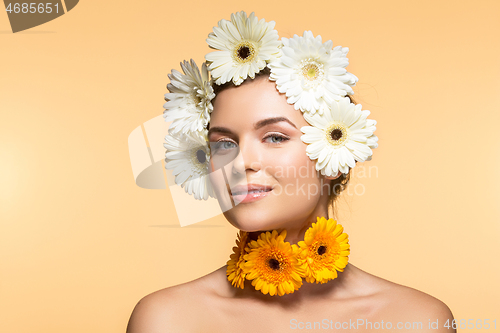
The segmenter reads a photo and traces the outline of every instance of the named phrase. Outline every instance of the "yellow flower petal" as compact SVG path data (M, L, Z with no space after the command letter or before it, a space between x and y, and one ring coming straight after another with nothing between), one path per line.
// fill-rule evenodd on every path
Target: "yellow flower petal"
M244 288L244 281L246 275L244 265L246 253L245 249L247 241L248 234L244 231L240 231L237 236L236 244L237 246L233 247L233 253L230 257L230 259L227 263L226 273L227 275L228 281L230 281L232 285L238 287L242 289Z
M273 295L293 292L301 285L302 281L300 274L303 270L300 263L296 258L300 252L298 246L292 247L288 242L284 242L286 235L286 229L279 233L275 230L271 232L261 233L256 242L251 242L249 246L250 253L244 257L247 261L244 265L247 279L252 280L252 285L263 293Z
M348 238L347 234L343 233L343 227L334 220L318 217L318 222L313 224L305 233L305 240L303 243L299 242L301 249L300 256L304 263L305 277L307 282L324 283L337 277L337 270L343 269L347 263L349 251Z

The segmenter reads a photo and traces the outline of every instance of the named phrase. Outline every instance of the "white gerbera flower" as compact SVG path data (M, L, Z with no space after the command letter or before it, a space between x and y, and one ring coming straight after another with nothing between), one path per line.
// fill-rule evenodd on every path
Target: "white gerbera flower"
M311 31L305 31L302 37L297 35L290 39L282 38L283 46L281 50L283 55L267 65L271 70L270 79L275 80L280 93L286 93L288 104L294 104L294 108L304 112L323 113L333 101L337 101L346 96L354 93L351 87L355 85L358 80L356 76L347 72L345 68L348 64L347 54L349 48L338 46L332 50L333 41L322 42L321 36L314 37Z
M164 146L167 149L165 162L166 162L165 168L173 170L176 184L180 185L189 194L194 196L198 201L202 199L207 200L209 195L215 199L215 194L208 175L209 162L210 154L206 138L208 132L204 130L198 133L187 134L183 133L166 135Z
M165 94L164 117L167 122L172 121L169 129L169 133L176 134L180 132L187 133L200 132L205 128L210 120L210 114L213 109L211 101L215 96L213 89L210 84L208 70L205 63L203 63L201 73L193 59L189 62L185 61L180 65L185 75L174 69L168 76L171 81L167 86L170 93Z
M349 169L355 167L355 161L363 162L371 159L372 153L372 148L376 148L378 139L374 134L376 121L367 118L371 111L366 110L361 111L362 105L351 103L349 97L345 97L339 101L334 101L331 105L330 109L325 111L322 115L317 113L313 115L306 113L303 114L305 120L313 126L305 126L300 129L305 134L301 136L303 142L308 144L306 152L311 160L317 159L316 170L321 170L321 175L334 176L339 172L348 173Z
M373 149L378 147L378 137L374 135L368 137L367 142L368 146ZM369 129L373 129L374 132L376 128L375 129L376 122L375 120L367 119L367 128ZM366 160L367 161L371 160L373 156L369 156Z
M239 85L249 76L254 79L256 73L265 68L266 64L279 56L281 43L278 39L278 33L274 29L275 21L265 22L264 18L259 21L252 11L248 19L245 11L231 14L231 21L221 20L218 23L218 27L214 27L206 40L210 47L219 50L207 54L205 58L209 63L209 68L216 84L220 85L232 80L235 85Z

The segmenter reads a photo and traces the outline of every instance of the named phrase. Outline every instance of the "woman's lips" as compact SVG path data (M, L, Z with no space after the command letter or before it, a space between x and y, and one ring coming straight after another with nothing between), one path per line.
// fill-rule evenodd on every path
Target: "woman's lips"
M246 194L240 194L232 195L235 204L253 202L261 199L267 196L271 193L272 189L271 189L267 191L253 192L251 191Z
M249 184L247 185L242 185L234 186L231 191L232 197L235 204L253 202L261 199L269 195L272 191L272 187L267 185L255 184Z

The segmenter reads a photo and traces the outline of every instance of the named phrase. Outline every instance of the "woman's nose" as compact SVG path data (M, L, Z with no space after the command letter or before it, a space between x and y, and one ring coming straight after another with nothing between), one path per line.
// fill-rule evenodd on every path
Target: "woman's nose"
M259 171L262 166L261 154L258 148L253 144L249 142L241 142L240 140L239 150L236 157L233 161L233 174L245 174L247 170Z

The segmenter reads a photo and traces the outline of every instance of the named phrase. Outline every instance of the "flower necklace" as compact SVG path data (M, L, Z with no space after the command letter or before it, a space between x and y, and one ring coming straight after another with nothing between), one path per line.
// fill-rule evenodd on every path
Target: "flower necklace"
M334 220L317 217L317 221L305 233L304 240L292 245L284 240L286 236L286 229L279 234L276 230L261 233L257 240L250 240L246 231L239 231L233 253L227 263L226 273L228 279L234 287L244 289L244 279L250 280L255 289L272 296L277 294L281 296L292 293L301 287L303 278L310 283L325 283L338 277L337 271L343 272L348 262L349 248L348 235L343 232L343 227Z

